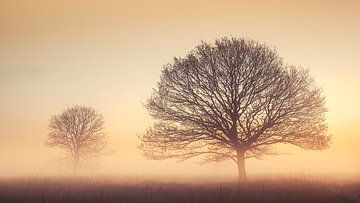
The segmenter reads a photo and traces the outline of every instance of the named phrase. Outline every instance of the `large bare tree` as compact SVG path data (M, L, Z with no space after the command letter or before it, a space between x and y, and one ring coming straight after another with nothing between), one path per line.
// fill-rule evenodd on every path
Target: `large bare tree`
M50 131L48 135L47 145L61 149L70 160L73 165L75 175L79 164L91 159L101 155L107 143L107 138L104 132L104 123L103 116L90 107L76 106L64 110L61 114L51 117L48 127Z
M273 48L249 39L223 38L216 41L214 45L204 42L199 45L184 58L174 58L173 62L164 66L158 85L145 105L151 115L156 121L153 127L149 128L146 133L140 136L141 142L140 148L148 158L160 160L170 158L188 159L200 155L204 155L204 161L219 161L231 158L237 165L240 182L246 179L245 164L245 159L253 157L258 158L264 155L274 154L273 145L279 143L283 143L295 145L304 149L319 150L327 148L330 138L326 133L327 127L325 120L325 114L327 110L324 106L324 97L307 70L285 64L282 59Z

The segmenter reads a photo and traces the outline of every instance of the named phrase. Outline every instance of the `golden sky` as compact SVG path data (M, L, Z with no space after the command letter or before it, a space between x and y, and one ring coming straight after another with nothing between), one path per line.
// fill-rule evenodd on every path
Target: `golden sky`
M291 147L281 147L281 151L290 152L294 155L268 157L264 160L247 160L248 173L339 173L360 174L360 95L359 91L360 83L360 1L268 1L202 0L198 1L104 0L93 1L69 0L58 1L40 0L0 0L0 174L11 175L50 174L61 174L56 161L61 154L44 146L47 133L47 123L50 116L60 113L64 108L77 104L92 106L104 115L106 122L106 132L110 136L111 147L117 151L100 162L95 173L124 175L133 174L227 174L236 175L235 165L229 162L199 165L190 161L179 163L172 161L149 161L142 157L138 149L137 135L142 133L153 122L141 104L149 97L159 78L162 66L171 61L173 56L183 56L203 40L211 42L220 37L249 37L275 46L282 57L289 63L309 68L311 73L322 88L327 98L329 133L333 135L331 148L321 152L304 151Z

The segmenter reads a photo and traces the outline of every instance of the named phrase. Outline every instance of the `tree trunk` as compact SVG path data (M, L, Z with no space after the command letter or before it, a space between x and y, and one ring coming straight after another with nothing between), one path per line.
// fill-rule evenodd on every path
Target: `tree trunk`
M245 151L241 150L237 150L237 158L238 174L239 182L245 182L246 180L246 176L245 159Z
M73 176L75 176L75 178L78 174L79 160L79 156L77 155L75 155L73 162Z
M73 176L77 177L75 176L77 176L78 168L78 162L76 161L74 161L73 166Z

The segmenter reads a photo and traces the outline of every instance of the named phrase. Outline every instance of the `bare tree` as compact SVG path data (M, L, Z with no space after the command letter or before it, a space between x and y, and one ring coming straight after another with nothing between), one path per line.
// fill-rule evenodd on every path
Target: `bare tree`
M149 128L140 138L142 142L139 147L149 159L160 160L170 158L187 159L200 155L204 155L204 161L219 161L227 159L233 160L238 166L239 181L246 180L245 163L246 158L259 158L265 155L276 154L272 147L276 143L292 144L305 149L320 150L327 148L330 138L326 133L325 114L327 110L324 106L325 99L321 91L307 71L302 68L286 65L273 48L249 39L223 38L216 41L214 45L204 42L199 45L184 58L174 58L173 62L164 66L158 85L145 105L151 115L156 121L153 127Z
M104 132L104 121L102 115L98 113L91 107L75 106L65 110L61 114L51 117L48 127L50 131L48 135L47 145L61 149L72 162L74 169L74 174L76 174L79 164L99 156L103 151L107 143L107 138Z

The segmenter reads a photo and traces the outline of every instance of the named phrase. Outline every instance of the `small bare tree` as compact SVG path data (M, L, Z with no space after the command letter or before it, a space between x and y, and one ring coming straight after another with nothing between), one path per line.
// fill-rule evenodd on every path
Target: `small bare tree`
M175 58L173 63L166 65L163 70L157 87L145 105L156 122L147 132L140 136L142 143L139 147L147 158L160 160L168 158L177 158L184 160L200 155L206 155L204 161L216 161L231 159L237 164L240 182L246 179L245 166L245 159L253 157L257 158L269 154L277 154L272 149L273 145L279 143L292 144L305 149L319 150L327 148L330 137L326 134L327 128L325 117L324 97L307 70L286 65L273 48L249 39L222 38L216 41L214 45L203 42L184 58Z
M51 117L48 127L50 131L48 135L48 139L46 143L49 146L58 148L63 151L73 164L74 174L76 174L79 164L101 155L107 143L107 138L104 132L104 121L102 115L98 113L91 107L75 106L65 110L61 114Z

